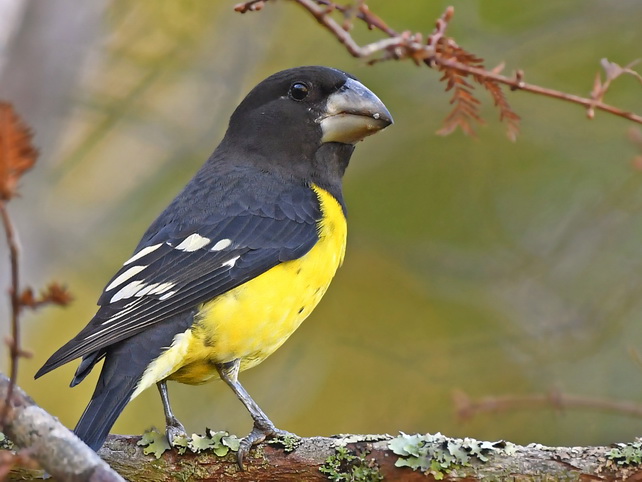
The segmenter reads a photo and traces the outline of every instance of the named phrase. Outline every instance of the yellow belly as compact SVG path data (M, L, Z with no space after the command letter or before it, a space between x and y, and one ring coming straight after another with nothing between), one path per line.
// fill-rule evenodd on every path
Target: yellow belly
M320 201L323 217L318 227L319 239L313 248L302 258L282 263L257 277L203 305L192 328L176 337L172 346L153 362L147 369L132 398L149 386L166 378L189 384L203 383L214 377L219 377L214 364L241 359L241 371L255 366L279 348L318 304L343 260L346 245L347 229L345 218L340 205L330 194L316 186L312 186Z

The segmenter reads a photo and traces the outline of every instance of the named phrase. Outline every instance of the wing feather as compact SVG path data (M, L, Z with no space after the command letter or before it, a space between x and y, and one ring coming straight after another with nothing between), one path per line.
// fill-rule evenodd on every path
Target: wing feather
M280 197L276 206L262 206L258 209L231 209L226 217L217 212L192 223L188 230L184 223L154 223L163 227L155 234L146 236L133 255L111 279L98 301L100 307L95 316L81 332L52 356L35 376L39 376L78 357L97 358L95 352L103 353L106 347L132 336L179 313L187 311L230 290L270 269L281 262L298 258L307 253L318 240L317 224L321 216L318 200L311 188L303 188ZM194 250L177 249L191 235L199 248Z

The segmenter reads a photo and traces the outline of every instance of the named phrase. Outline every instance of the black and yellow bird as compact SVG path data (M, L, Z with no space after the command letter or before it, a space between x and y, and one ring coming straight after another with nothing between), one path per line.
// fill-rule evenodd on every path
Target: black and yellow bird
M37 373L36 378L78 357L83 357L70 386L78 385L101 359L105 359L95 391L74 432L94 450L99 449L126 403L156 383L163 401L169 442L186 432L171 411L166 384L168 380L197 385L219 377L228 384L255 420L252 432L242 440L239 456L240 464L252 445L280 432L238 382L238 373L258 364L280 347L317 305L342 262L346 245L346 222L341 180L357 142L391 124L393 119L382 102L353 76L332 68L313 66L290 69L274 74L256 86L233 112L224 139L201 169L147 230L134 252L104 288L96 315L79 334L53 354Z

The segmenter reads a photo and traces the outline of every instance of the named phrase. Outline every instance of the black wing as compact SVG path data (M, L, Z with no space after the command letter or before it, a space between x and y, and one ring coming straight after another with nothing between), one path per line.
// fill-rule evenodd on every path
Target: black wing
M152 235L148 232L134 254L122 267L107 285L98 302L100 308L92 320L79 334L53 354L35 376L38 377L59 366L79 357L93 354L91 364L104 355L104 348L143 331L147 327L193 308L259 275L281 262L298 258L308 252L318 240L317 223L321 216L318 199L310 188L302 186L296 195L280 196L277 202L229 215L211 214L203 220L188 227L177 223L166 224Z

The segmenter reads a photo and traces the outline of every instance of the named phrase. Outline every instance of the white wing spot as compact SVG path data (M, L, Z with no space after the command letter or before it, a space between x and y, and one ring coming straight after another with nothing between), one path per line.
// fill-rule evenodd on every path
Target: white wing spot
M197 250L205 246L211 242L210 238L204 237L197 233L193 233L182 241L175 249L187 252L192 252Z
M240 257L241 256L237 256L233 258L221 264L222 267L226 266L233 267L237 261Z
M169 290L175 286L175 283L168 282L166 283L162 283L157 286L148 292L147 294L160 294L164 293Z
M232 243L233 242L229 239L222 239L215 243L214 245L211 249L211 251L220 251L229 247Z
M174 295L177 292L175 291L170 291L164 294L160 297L157 299L162 301L167 299Z
M148 265L141 265L139 266L134 266L129 269L118 276L106 287L105 291L109 291L120 285L129 279L145 269Z
M120 290L111 298L110 302L113 303L120 300L120 299L124 299L129 298L135 295L146 283L142 280L138 280L130 283L125 286Z
M145 247L135 254L122 265L127 265L151 253L159 248L164 243L160 243L155 245Z
M141 297L145 295L149 294L150 291L156 288L159 284L157 283L153 283L146 286L140 290L134 295L137 297Z

